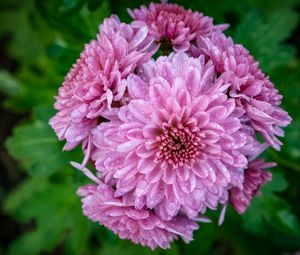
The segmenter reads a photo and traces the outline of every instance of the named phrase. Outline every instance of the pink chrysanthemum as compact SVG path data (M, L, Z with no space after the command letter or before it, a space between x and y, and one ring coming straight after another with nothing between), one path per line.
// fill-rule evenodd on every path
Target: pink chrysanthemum
M58 112L49 122L61 140L68 141L63 149L70 150L81 143L85 157L82 164L71 163L97 184L81 187L77 194L82 197L83 211L87 217L109 228L121 237L154 249L158 246L168 248L171 241L181 236L185 242L191 241L193 231L198 228L197 222L211 222L205 215L207 208L215 210L222 205L219 224L223 221L227 205L231 204L238 213L243 213L266 182L271 180L271 173L264 170L275 165L256 158L270 145L279 151L281 143L276 136L284 136L281 128L290 124L291 118L280 106L282 97L266 75L260 70L256 61L242 45L236 44L222 33L227 25L214 26L211 18L165 1L160 4L152 4L128 12L135 20L129 25L120 22L117 16L106 19L100 29L98 36L88 44L66 77L54 104ZM160 45L162 55L173 46L173 52L156 60L150 59ZM84 166L89 160L96 169L96 176ZM266 141L261 144L256 137L259 132Z
M116 196L122 196L130 192L134 192L137 208L145 206L152 209L164 219L169 220L181 210L192 218L196 218L199 213L204 213L206 208L216 209L218 203L227 203L227 188L231 180L231 174L236 175L236 171L229 171L233 168L244 169L247 165L247 158L240 152L249 140L249 132L243 132L242 126L239 119L239 113L235 113L235 104L233 99L228 99L225 93L228 87L222 80L217 78L211 62L205 64L204 57L197 58L191 58L182 53L167 57L161 57L156 61L148 61L139 71L139 75L131 75L128 79L129 104L121 107L117 115L109 122L100 124L93 132L93 143L97 147L92 157L96 164L96 168L105 178L105 182L116 183Z
M129 239L135 243L138 243L144 246L148 246L154 249L158 246L165 249L170 247L170 242L178 237L178 235L182 237L184 241L188 243L192 240L192 232L199 227L197 223L183 216L176 216L170 221L164 221L151 211L146 209L137 209L133 206L123 202L122 199L114 197L114 192L112 188L100 182L98 186L94 185L88 185L80 188L77 193L82 197L83 209L84 214L90 219L107 227L117 234L123 239Z
M151 3L149 7L143 6L139 9L129 10L129 13L136 22L134 22L135 26L143 26L146 24L149 28L150 33L154 36L157 42L171 44L176 52L183 52L188 50L192 41L196 41L195 39L199 36L209 36L213 30L217 29L221 31L226 29L228 25L213 26L212 18L202 15L204 14L197 12L193 12L190 10L186 10L182 7L175 4L161 3Z
M89 136L92 128L96 127L98 119L105 110L121 100L126 88L124 81L131 72L133 72L136 66L148 60L153 53L154 48L152 43L153 39L149 36L147 27L142 27L138 29L134 28L129 25L120 22L117 16L113 16L110 18L106 19L100 27L100 31L98 37L85 46L85 50L81 54L79 58L66 77L62 87L59 90L59 94L56 99L55 108L59 111L50 121L51 125L56 132L60 140L67 140L65 150L72 149Z
M272 179L271 173L262 169L273 167L277 164L271 163L267 163L262 159L258 159L249 163L248 167L245 171L243 184L241 188L235 187L230 190L229 196L230 202L234 208L238 213L244 213L249 206L254 196L258 196L260 194L260 190L263 185Z
M198 37L198 46L192 48L192 55L196 56L204 54L213 62L217 72L225 81L231 84L229 93L231 97L235 98L237 106L242 108L245 112L244 118L244 122L249 122L252 127L263 136L270 146L278 150L282 144L275 136L283 136L284 134L281 128L287 126L291 121L289 114L279 107L282 97L274 86L258 67L258 64L249 53L242 45L233 43L232 39L219 32L214 32L210 38Z

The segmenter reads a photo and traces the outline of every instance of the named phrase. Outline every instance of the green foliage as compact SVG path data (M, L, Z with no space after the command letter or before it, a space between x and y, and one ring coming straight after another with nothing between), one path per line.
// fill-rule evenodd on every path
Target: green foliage
M268 233L275 228L280 234L284 234L288 235L292 238L300 238L300 232L299 225L297 221L296 216L292 213L291 209L286 201L274 193L277 192L282 192L287 188L288 184L282 175L274 171L272 182L264 187L262 193L263 195L258 198L254 199L254 200L251 206L244 215L245 225L246 229L257 234L264 234Z
M53 131L47 122L36 119L33 123L20 125L15 129L12 137L8 139L6 144L9 152L18 160L29 174L34 176L41 175L51 175L56 171L68 165L72 158L68 153L62 153L62 144L57 142L57 138ZM73 157L75 156L73 152Z
M300 71L300 63L298 59L288 63L284 66L276 68L272 71L271 76L277 86L284 97L283 102L283 107L288 110L289 113L293 119L293 122L285 129L286 135L282 140L285 145L283 147L281 152L277 153L273 151L269 151L270 157L277 162L278 162L283 166L294 170L300 172L300 148L299 144L300 136L300 110Z
M87 250L88 240L91 230L91 223L82 216L79 199L74 195L76 190L76 185L67 182L56 184L51 183L43 178L33 177L26 181L12 194L6 202L6 210L19 220L25 222L25 221L34 220L35 229L28 232L16 240L9 249L9 254L14 255L14 254L27 255L38 254L42 251L51 251L64 240L69 254L81 254Z
M282 43L290 34L295 27L298 21L298 17L297 13L291 10L287 10L283 9L272 13L268 18L264 18L257 12L249 12L237 28L234 37L236 41L244 45L259 61L262 69L267 72L278 66L283 65L292 60L296 49L291 46ZM274 53L276 53L276 57L274 57Z
M146 255L153 254L161 255L198 254L242 254L289 254L300 249L300 234L298 218L300 214L299 196L300 154L299 142L300 138L300 77L299 44L297 50L295 41L291 41L291 36L299 22L299 16L295 11L295 7L300 4L298 0L286 0L283 9L281 0L249 0L173 1L195 10L199 10L215 18L216 23L225 22L232 23L228 33L236 41L245 45L260 63L284 97L283 106L293 118L293 123L286 130L286 136L282 140L284 144L281 153L269 149L265 154L265 159L278 162L278 166L274 173L272 182L265 186L260 197L255 199L246 213L241 217L229 207L224 225L220 227L216 225L218 214L212 213L213 224L200 224L200 228L195 234L193 243L186 245L181 241L173 243L171 249L166 251L159 249L154 252L118 238L111 232L89 221L83 216L79 199L76 195L76 189L88 181L80 173L70 167L69 160L82 159L80 150L73 152L62 152L63 143L59 142L48 124L49 119L54 113L53 107L54 97L65 75L87 42L96 36L99 23L112 13L118 14L123 21L130 21L126 8L134 8L150 2L141 0L116 1L110 0L58 0L50 1L28 0L20 1L14 0L0 3L0 37L9 39L5 45L8 57L12 61L16 63L16 68L3 68L0 72L0 93L5 95L4 107L12 112L25 113L27 117L16 126L11 136L6 142L7 149L24 171L25 179L18 187L7 196L4 206L4 211L21 224L23 233L14 240L6 252L10 255L63 254L93 255L136 254ZM0 251L6 249L0 243Z
M16 95L21 88L21 86L17 80L10 74L7 72L3 70L0 70L0 92L8 96L12 96Z

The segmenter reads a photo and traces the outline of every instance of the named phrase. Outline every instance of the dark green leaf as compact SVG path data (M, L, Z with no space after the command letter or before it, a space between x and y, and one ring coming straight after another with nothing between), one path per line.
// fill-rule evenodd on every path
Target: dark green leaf
M18 126L14 131L13 136L8 139L6 144L9 151L24 167L30 175L50 175L63 167L68 166L71 159L70 155L66 152L62 152L63 144L58 141L56 136L47 122L37 120L31 124L23 124Z
M267 72L278 66L282 65L291 60L296 50L291 46L283 44L282 43L291 33L295 27L298 21L298 15L292 11L287 9L283 9L275 12L267 18L262 18L260 14L256 12L251 12L247 14L241 23L237 28L234 37L235 41L243 44L259 61L262 69Z
M296 217L290 209L287 202L276 194L276 192L281 192L287 188L288 184L284 177L280 174L278 172L274 172L272 181L265 186L262 191L262 195L258 198L254 198L250 206L244 215L245 225L246 229L257 234L265 234L270 233L271 229L275 229L280 233L296 238L300 238L299 233L299 224L297 221Z
M15 241L10 248L9 254L29 255L40 254L41 251L50 251L67 236L67 249L70 254L80 255L85 250L90 233L90 223L82 214L80 206L79 199L75 194L76 188L72 185L65 186L64 184L58 185L49 184L47 188L37 194L25 203L18 204L17 207L23 219L36 219L37 228L27 233ZM7 208L11 208L8 204Z
M18 80L7 72L3 70L0 70L0 92L3 93L8 96L13 96L17 94L20 91L21 87L21 86Z

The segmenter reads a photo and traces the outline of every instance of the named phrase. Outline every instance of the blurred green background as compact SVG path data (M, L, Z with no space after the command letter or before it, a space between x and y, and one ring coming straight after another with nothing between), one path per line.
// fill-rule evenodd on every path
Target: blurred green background
M164 254L171 255L187 254L196 255L209 254L213 255L300 254L300 232L299 227L300 201L300 45L299 0L209 0L185 0L173 1L213 17L216 23L229 22L232 27L225 33L232 36L236 42L243 43L260 62L261 67L270 77L284 97L283 106L293 116L293 122L285 131L284 145L280 153L270 149L264 155L265 159L278 162L278 168L272 169L273 181L264 187L261 198L255 198L251 206L245 214L240 216L230 208L227 212L225 223L219 228L216 224L218 213L210 213L214 222L210 224L201 224L200 229L194 234L195 240L187 246L180 240L172 244L172 249L164 251L159 249L154 252L120 239L109 231L83 217L79 198L74 194L77 188L88 181L84 176L70 167L69 160L82 158L80 151L62 152L63 143L58 142L54 133L48 125L48 120L54 113L53 107L54 97L64 77L82 50L85 43L95 37L100 22L112 13L118 14L122 21L130 21L126 9L150 3L142 0L35 0L0 0L0 98L1 102L0 115L0 202L1 206L0 219L0 254L19 255L33 255L37 254L106 255Z

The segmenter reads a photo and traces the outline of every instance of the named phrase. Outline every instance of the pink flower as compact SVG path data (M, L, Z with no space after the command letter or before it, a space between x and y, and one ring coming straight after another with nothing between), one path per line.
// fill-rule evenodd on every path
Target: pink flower
M93 141L96 148L91 158L95 161L96 168L105 182L116 186L116 196L123 196L133 191L136 200L135 204L137 208L147 207L154 210L162 219L169 220L181 211L186 213L190 218L197 218L199 213L204 213L207 207L213 209L217 208L218 203L226 203L228 198L227 189L231 181L231 174L236 175L231 169L242 169L247 167L247 158L240 152L249 140L249 132L243 132L242 126L239 119L239 113L235 111L235 103L233 99L228 99L226 95L228 84L224 84L222 79L217 79L212 62L205 63L204 57L192 58L182 53L175 54L170 57L161 57L155 61L149 61L138 71L139 75L130 75L127 80L130 101L128 105L121 107L117 115L112 118L110 122L100 124L93 132Z
M217 29L221 31L226 29L228 25L213 26L212 18L205 16L201 13L197 12L193 12L190 10L186 10L182 7L175 4L161 3L159 4L155 3L151 3L149 7L143 6L139 9L129 10L129 13L136 22L132 23L136 26L142 26L147 25L151 34L154 36L157 42L171 44L171 45L175 51L186 51L190 48L190 43L195 40L199 36L209 36L213 30Z
M196 56L204 54L213 62L217 72L225 81L231 84L229 93L232 98L235 98L237 106L242 108L245 112L244 119L244 123L248 123L265 138L269 145L278 150L282 144L276 136L283 136L284 134L281 128L286 126L292 121L287 112L280 108L281 99L282 97L274 86L258 67L258 62L256 62L246 49L241 45L233 43L232 39L219 32L214 32L210 38L198 37L198 46L191 49L192 55Z
M147 27L142 27L137 29L120 22L117 16L113 16L110 18L106 19L100 27L100 31L97 39L92 41L86 45L84 50L66 77L62 87L59 90L59 94L56 98L55 108L59 111L49 122L57 134L60 140L66 140L67 142L64 149L68 150L72 149L84 140L86 144L91 131L101 119L101 115L113 105L121 104L121 100L126 88L124 81L130 73L134 71L136 67L149 59L155 50L152 43L153 39L149 36Z
M241 188L235 187L230 190L229 195L230 202L236 211L241 214L245 212L245 211L249 206L254 196L258 196L260 194L260 190L262 186L269 181L271 181L272 177L271 173L262 169L273 167L277 164L271 163L267 163L262 159L258 159L249 163L248 167L245 171L244 177L244 181Z
M56 99L55 107L59 112L49 121L60 140L66 140L65 150L70 150L81 144L85 157L82 163L70 163L97 184L83 186L77 191L83 203L83 212L89 219L107 227L123 239L129 239L144 246L168 248L171 242L179 236L187 243L192 240L193 231L198 228L197 222L211 222L205 215L207 209L215 210L221 205L219 224L223 222L227 206L230 202L238 213L243 213L250 204L253 197L258 195L262 186L271 179L271 174L264 169L275 165L256 158L270 145L279 151L281 144L277 137L285 135L281 128L291 123L291 118L280 106L282 97L269 79L259 68L258 63L242 45L236 44L222 33L227 25L214 26L212 18L164 1L128 11L134 21L129 25L120 22L117 16L110 17L100 26L97 38L86 45L79 58L68 73ZM173 48L173 52L155 60L151 58L160 45L162 53ZM85 167L88 161L97 169L95 175ZM266 141L262 145L256 137L259 132Z
M83 209L84 214L93 221L98 222L111 230L123 239L130 239L132 242L141 244L143 246L148 246L154 249L158 246L165 249L170 247L170 242L178 237L178 235L182 237L184 241L188 243L192 240L192 232L198 228L197 223L183 216L176 216L170 221L165 221L161 219L153 212L147 209L137 209L133 206L124 202L121 198L115 198L113 188L102 183L101 183L97 185L87 185L78 189L78 195L82 197Z

